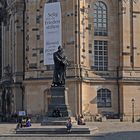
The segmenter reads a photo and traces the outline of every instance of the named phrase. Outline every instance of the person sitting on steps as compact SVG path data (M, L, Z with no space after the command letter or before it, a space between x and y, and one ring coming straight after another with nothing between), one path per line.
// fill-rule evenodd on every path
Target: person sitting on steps
M68 134L69 133L71 132L72 125L71 118L69 117L66 124Z
M81 115L78 115L77 122L78 125L85 125L86 124L84 119L83 115L79 116Z
M58 108L54 109L54 110L52 114L53 117L61 117L62 116L60 112L60 110L61 109Z

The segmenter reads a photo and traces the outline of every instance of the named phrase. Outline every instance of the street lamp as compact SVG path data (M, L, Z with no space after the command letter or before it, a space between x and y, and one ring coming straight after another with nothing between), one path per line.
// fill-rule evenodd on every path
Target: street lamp
M133 97L131 101L132 103L132 123L134 123L134 105L135 101Z

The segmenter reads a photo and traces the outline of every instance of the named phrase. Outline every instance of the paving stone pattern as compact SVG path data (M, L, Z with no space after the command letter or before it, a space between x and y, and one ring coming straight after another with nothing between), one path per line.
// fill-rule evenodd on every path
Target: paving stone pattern
M69 134L61 135L19 135L15 134L15 132L16 124L0 124L0 140L139 140L140 138L140 123L138 122L133 123L129 122L93 122L91 123L87 123L86 127L87 126L91 129L97 127L98 129L98 131L96 131L90 135L73 135ZM32 124L32 127L39 127L37 128L43 127L39 125L41 124Z

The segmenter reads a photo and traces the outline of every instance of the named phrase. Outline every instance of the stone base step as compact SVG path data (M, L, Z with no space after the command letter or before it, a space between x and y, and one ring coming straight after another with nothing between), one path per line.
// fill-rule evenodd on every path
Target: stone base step
M89 128L73 128L72 127L71 132L68 132L66 128L62 127L58 127L60 128L20 128L16 130L16 134L69 134L67 133L74 134L90 134L90 132Z
M68 117L44 117L42 122L41 123L42 126L49 126L47 125L51 126L55 126L53 125L57 126L55 125L60 126L65 126L68 119ZM75 124L77 123L74 117L71 117L72 123Z
M62 126L66 125L66 121L47 121L49 122L45 121L47 122L41 122L42 127L43 126L52 125L57 125Z

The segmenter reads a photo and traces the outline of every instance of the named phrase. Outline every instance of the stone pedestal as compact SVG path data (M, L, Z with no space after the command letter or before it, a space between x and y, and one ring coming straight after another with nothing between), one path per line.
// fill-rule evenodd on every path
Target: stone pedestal
M68 93L67 95L68 88L64 87L51 87L50 90L50 94L51 98L49 103L48 105L48 109L47 116L44 116L42 121L41 124L42 125L66 125L66 122L69 116L70 118L72 115L69 104L68 103ZM53 116L54 109L55 111L58 108L59 109L61 116L57 117L59 116Z
M47 115L48 117L52 117L52 114L54 110L58 108L59 109L61 114L62 114L62 117L67 117L72 116L70 108L68 102L68 93L67 95L68 88L64 87L51 87L50 90L51 99L49 104L48 106L48 110Z
M44 117L41 123L42 127L36 128L31 128L33 127L26 129L27 128L17 129L16 132L17 134L79 134L90 134L90 129L86 127L76 126L77 122L76 122L74 117L72 117L70 116L72 116L69 105L68 104L68 96L67 94L68 88L62 87L51 87L50 90L51 99L49 105L48 104L48 109L47 116L44 116ZM72 128L70 133L68 131L66 127L66 123L68 119L69 118L67 117L71 117L72 125ZM52 116L54 109L55 111L58 107L62 116L60 117L54 117Z

